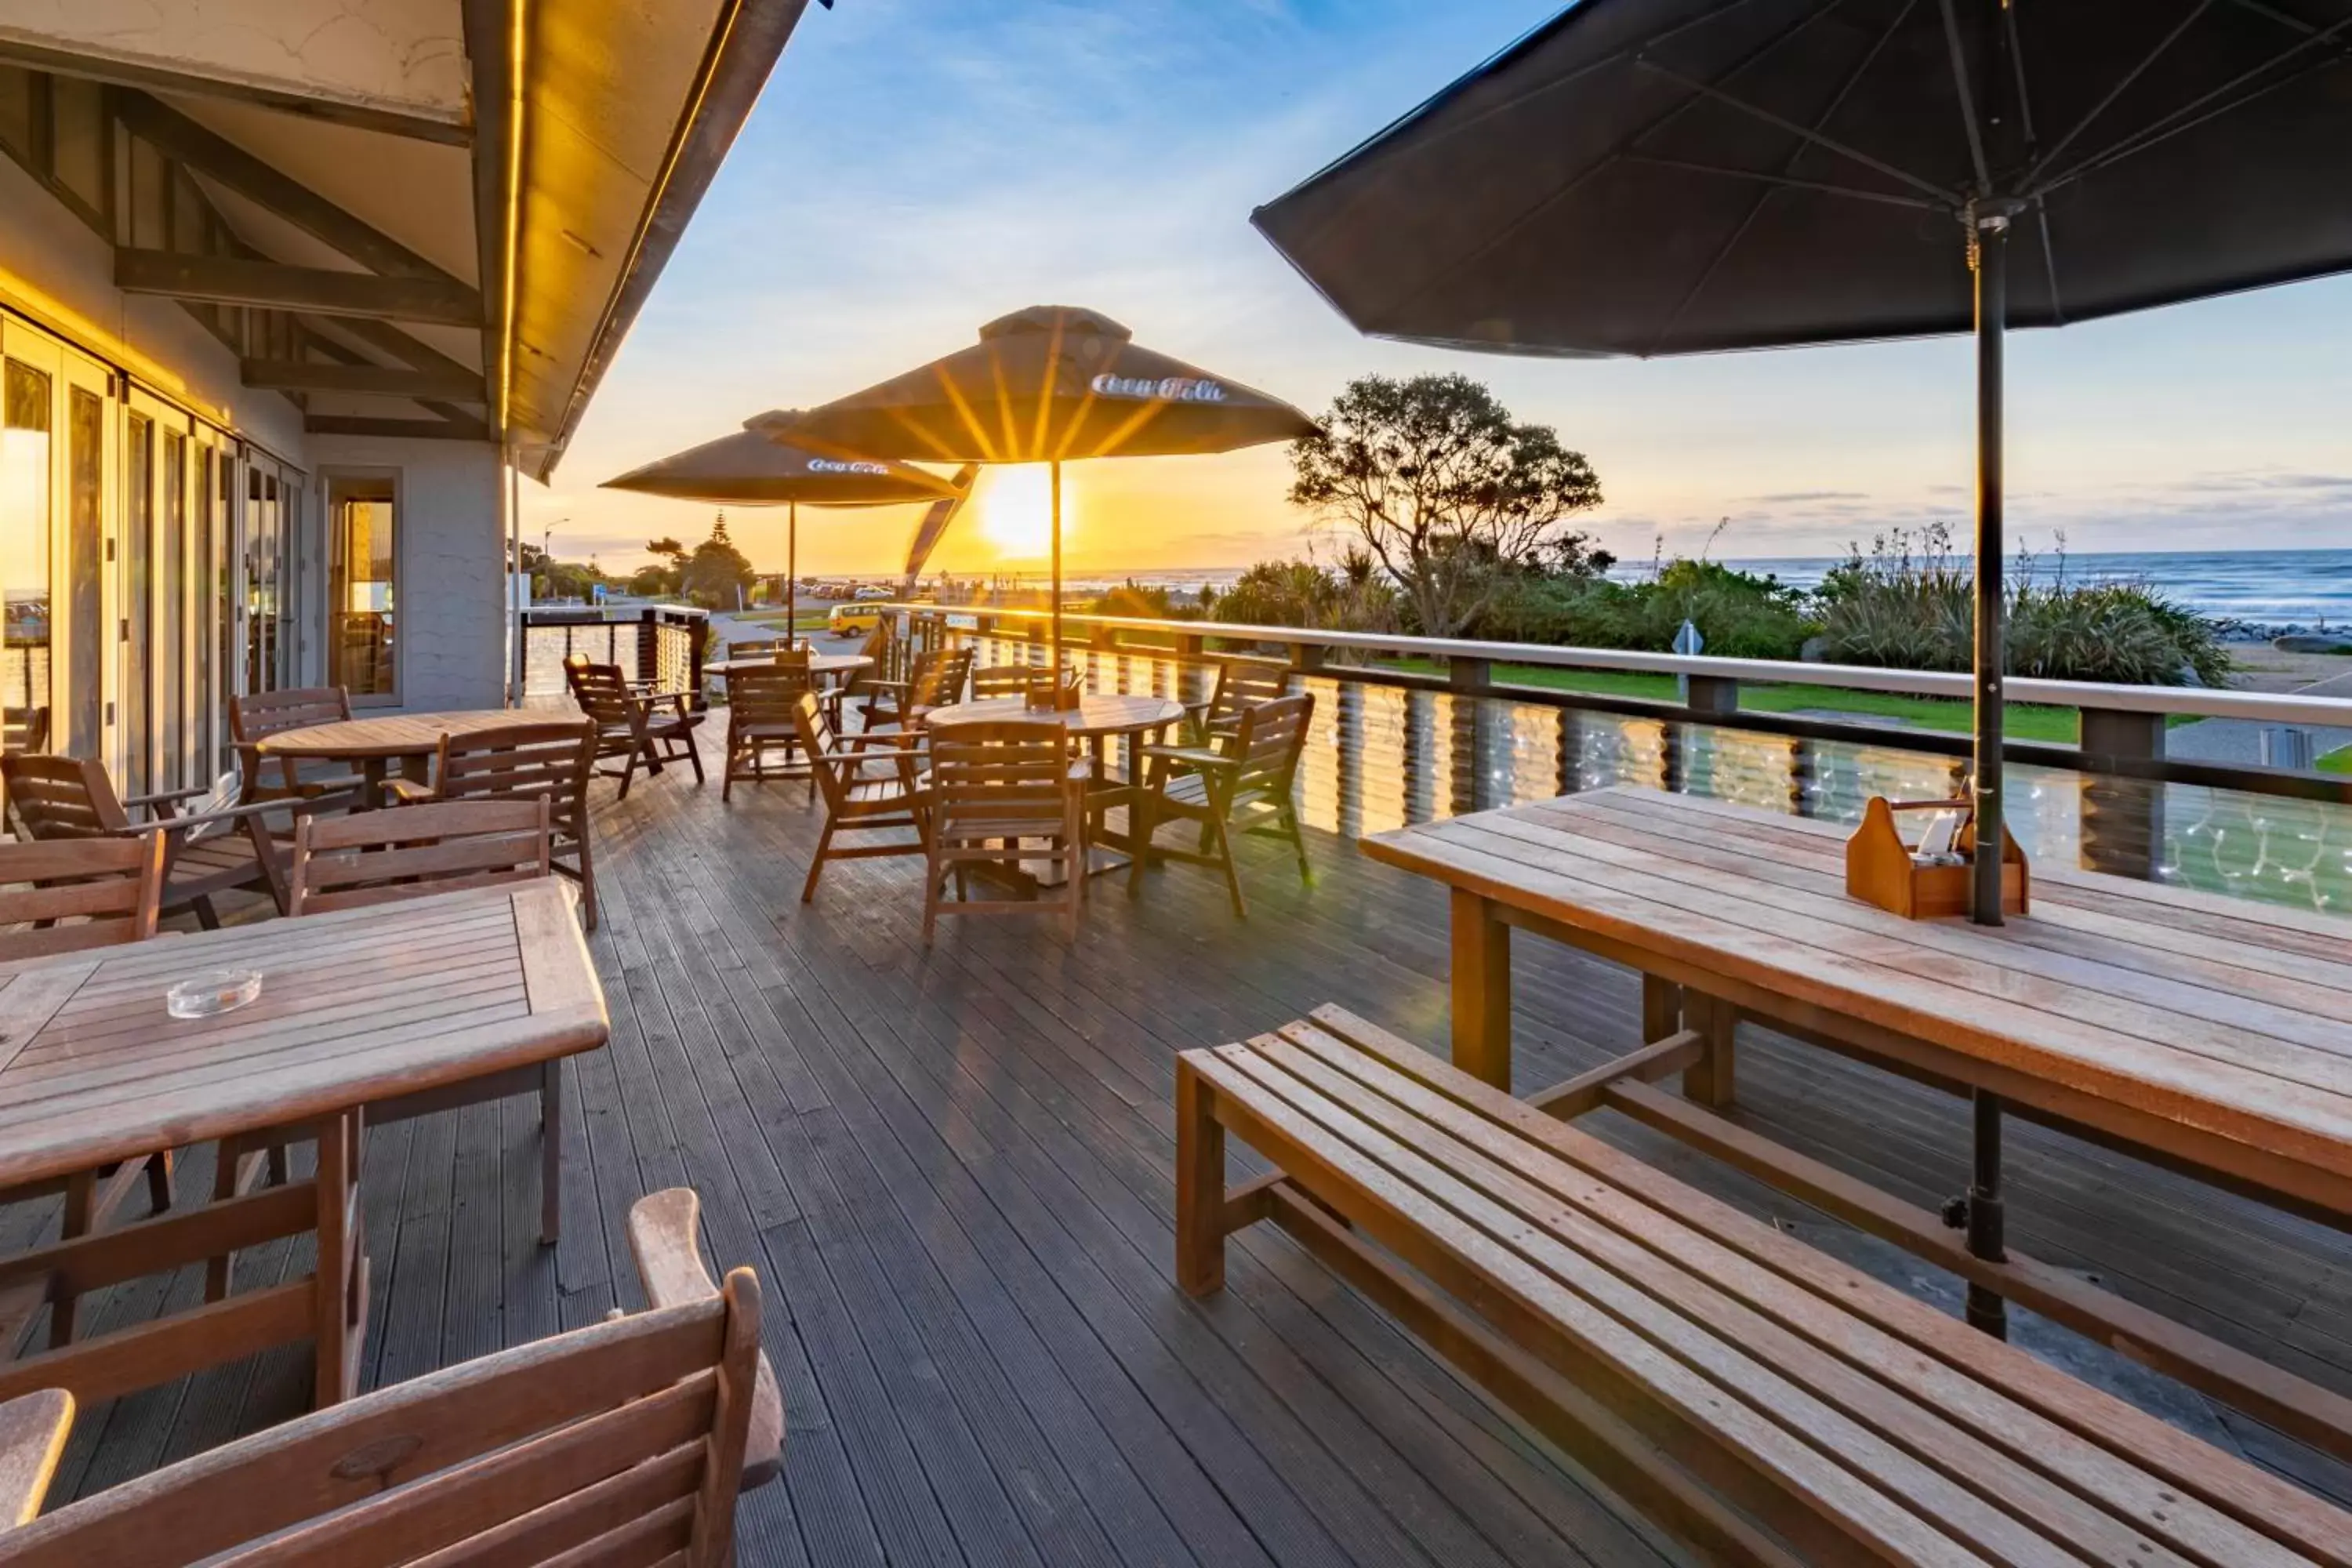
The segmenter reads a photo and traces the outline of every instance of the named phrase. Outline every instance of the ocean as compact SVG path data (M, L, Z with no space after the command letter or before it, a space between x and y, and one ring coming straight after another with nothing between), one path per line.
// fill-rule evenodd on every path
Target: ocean
M2352 627L2352 550L2314 551L2084 552L2068 554L2063 564L2069 581L2126 579L2147 583L2188 607L2213 618L2242 622L2270 632ZM1106 589L1126 580L1187 592L1230 585L1242 569L1221 568L1069 575L1067 583L1073 590ZM1809 589L1844 557L1726 558L1726 565L1777 575L1784 581ZM1612 574L1627 581L1637 581L1651 570L1646 561L1622 561ZM2036 572L2046 577L2059 570L2057 558L2046 554L2036 560Z

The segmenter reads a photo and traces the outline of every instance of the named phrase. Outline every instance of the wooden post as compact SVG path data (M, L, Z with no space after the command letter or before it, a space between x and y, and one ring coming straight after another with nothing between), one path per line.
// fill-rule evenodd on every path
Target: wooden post
M1307 672L1321 669L1325 661L1326 649L1322 646L1302 642L1290 645L1292 667L1298 671Z
M1643 1045L1654 1042L1678 1032L1682 1028L1683 995L1681 987L1658 976L1644 974L1643 978L1642 1005L1642 1037Z
M1177 1283L1185 1292L1197 1298L1221 1289L1224 1282L1224 1129L1213 1117L1213 1096L1189 1061L1179 1056L1175 1090L1176 1130Z
M2084 764L2079 773L2081 825L2078 856L2084 869L2143 879L2155 879L2164 865L2165 786L2158 781L2122 775L2110 771L2116 762L2160 760L2165 752L2166 715L2085 708L2080 712L2080 749Z
M1736 1098L1735 1038L1738 1013L1728 1003L1695 992L1685 992L1683 996L1684 1026L1700 1032L1706 1043L1699 1061L1685 1070L1683 1079L1683 1095L1695 1102L1718 1110L1731 1107Z
M356 1269L357 1237L352 1234L354 1175L358 1159L356 1112L344 1112L323 1119L317 1127L316 1215L317 1246L312 1310L315 1353L314 1408L325 1409L354 1394L350 1299Z
M1451 894L1452 967L1451 985L1453 1062L1457 1068L1507 1093L1511 1087L1509 929L1496 918L1492 902L1475 893L1456 888Z

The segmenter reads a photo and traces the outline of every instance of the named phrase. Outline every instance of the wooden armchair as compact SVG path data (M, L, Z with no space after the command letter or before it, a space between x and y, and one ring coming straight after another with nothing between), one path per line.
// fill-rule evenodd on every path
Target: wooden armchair
M0 961L62 953L145 940L154 934L162 900L164 845L162 834L151 831L133 836L0 844ZM107 1168L51 1181L0 1188L0 1205L64 1194L60 1241L86 1235L105 1223L143 1172L152 1211L160 1212L172 1203L172 1153L163 1150ZM24 1325L39 1305L40 1290L22 1286L0 1292L0 1361L12 1353ZM60 1289L47 1294L51 1310L50 1344L64 1345L74 1338L77 1295Z
M904 734L840 736L835 730L817 695L804 692L792 710L795 728L826 807L826 818L803 885L803 902L813 900L824 866L833 859L924 854L928 841L928 793L922 782L922 736ZM836 846L835 836L841 832L888 834L879 841ZM899 836L906 829L916 835L911 842Z
M289 913L297 918L482 887L508 884L551 874L551 794L427 802L331 818L305 817L298 823L289 884ZM541 1096L542 1121L542 1234L551 1243L558 1237L562 1063L560 1057L540 1066L510 1069L442 1089L369 1103L363 1116L369 1127L527 1092ZM222 1142L215 1164L215 1200L233 1198L248 1184L248 1162L267 1152L273 1185L286 1180L288 1146L307 1134L284 1127L250 1132ZM232 1255L215 1255L206 1268L206 1300L219 1301L229 1292Z
M385 790L392 803L404 805L436 801L543 796L550 805L551 868L580 884L584 927L596 930L598 916L587 794L596 752L596 730L583 720L524 721L440 739L430 784L398 779L387 781Z
M1311 725L1313 697L1303 693L1242 709L1231 739L1222 746L1178 747L1153 745L1141 748L1146 782L1131 808L1133 857L1129 879L1129 897L1139 895L1142 878L1152 859L1170 859L1216 867L1223 871L1236 917L1246 918L1247 910L1232 850L1231 836L1238 830L1286 837L1293 846L1302 882L1312 880L1293 798L1297 770ZM1156 846L1152 838L1160 824L1173 820L1198 825L1198 848L1183 851Z
M770 778L805 779L812 802L817 790L813 764L805 760L793 712L800 698L814 689L806 651L799 650L793 655L780 655L775 665L731 668L726 673L728 723L721 802L731 799L731 784L739 779L761 783ZM773 772L769 766L772 753L782 753Z
M479 1358L299 1417L64 1505L37 1519L73 1419L71 1395L51 1389L0 1405L0 1560L16 1568L166 1568L215 1560L316 1563L659 1563L709 1568L733 1563L736 1496L778 1473L783 1426L779 1387L761 1347L761 1284L747 1268L713 1285L698 1249L696 1194L677 1188L644 1198L631 1209L627 1232L651 1307Z
M1034 681L1044 677L1046 672L1043 666L1029 664L1013 664L977 667L971 671L970 681L972 700L1025 699Z
M284 876L288 847L269 828L264 817L271 812L292 811L298 817L336 804L345 797L326 795L299 800L269 798L195 815L180 815L177 806L207 792L201 789L169 791L123 801L118 797L103 767L93 760L42 754L0 756L0 781L5 781L8 807L22 836L36 841L131 837L156 830L163 836L163 917L192 909L205 930L220 924L213 900L221 893L242 889L266 893L282 914L287 907ZM151 820L134 825L129 813L143 811Z
M877 623L862 642L857 653L872 662L866 668L822 694L831 723L837 731L843 724L845 702L852 698L861 699L871 695L877 682L891 679L896 640L887 618Z
M350 721L353 717L345 688L335 686L289 689L230 697L227 711L231 739L240 763L240 804L271 799L310 798L361 788L362 781L356 775L336 774L301 778L295 758L263 758L257 744L270 735L321 724Z
M1068 731L1057 719L957 724L934 734L931 746L930 809L923 933L928 944L940 913L1059 913L1075 940L1086 879L1082 801L1087 764L1072 758ZM969 873L976 867L989 867L1008 879L1023 879L1024 861L1056 865L1064 874L1057 892L1041 886L1034 899L971 900ZM952 873L958 899L947 903L943 889Z
M430 802L336 818L304 817L298 823L289 881L289 913L297 917L528 879L551 875L551 798L538 795Z
M868 695L862 708L865 730L871 731L886 725L909 729L932 709L960 702L971 668L973 655L969 648L930 649L919 655L911 676L905 681L875 681L865 683Z
M690 710L687 693L638 691L615 665L596 665L575 654L565 660L566 679L575 700L598 729L597 760L623 759L622 768L600 770L604 776L620 778L619 798L625 798L640 763L650 773L658 773L666 762L685 760L691 767L698 784L705 777L693 733L704 716Z
M1229 658L1217 660L1218 677L1209 702L1186 704L1191 734L1188 744L1221 749L1238 728L1241 714L1251 708L1291 695L1292 668L1287 665L1265 659Z

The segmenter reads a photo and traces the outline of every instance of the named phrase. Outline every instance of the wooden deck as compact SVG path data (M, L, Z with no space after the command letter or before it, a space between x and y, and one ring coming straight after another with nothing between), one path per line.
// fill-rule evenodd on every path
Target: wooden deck
M1102 885L1076 948L1042 922L961 921L923 952L913 859L836 865L812 909L796 896L817 822L798 784L740 788L731 808L672 769L614 805L600 784L598 864L606 925L591 942L614 1016L611 1048L580 1059L566 1131L565 1241L539 1247L536 1115L526 1099L395 1125L373 1135L362 1169L373 1271L366 1382L384 1384L635 1304L621 1219L634 1197L680 1182L698 1188L717 1262L753 1264L770 1286L768 1335L790 1409L784 1479L742 1505L746 1564L955 1563L1652 1563L1673 1555L1280 1236L1262 1226L1235 1242L1226 1294L1195 1305L1172 1285L1171 1089L1176 1051L1254 1032L1333 999L1427 1043L1446 1037L1443 892L1315 835L1318 884L1302 892L1276 845L1244 849L1255 918L1236 923L1213 874L1171 868L1131 905L1119 878ZM2011 1153L2012 1242L2352 1394L2352 1241L2036 1129L2017 1127ZM1742 1120L1917 1203L1938 1203L1964 1180L1965 1107L1811 1051L1760 1038L1741 1059ZM83 1412L56 1496L102 1487L299 1410L308 1397L309 1352L300 1347ZM1556 1080L1635 1043L1637 989L1630 975L1531 940L1517 943L1521 1089ZM2302 1482L2352 1502L2352 1472L2021 1312L2019 1341ZM1956 1283L1623 1121L1587 1123L1825 1247L1957 1309ZM96 1297L85 1309L118 1324L153 1311L163 1285ZM240 1287L301 1267L294 1244L247 1259ZM26 1208L0 1217L11 1247L53 1218ZM183 1304L200 1293L194 1269L167 1286ZM182 1179L206 1191L201 1155Z

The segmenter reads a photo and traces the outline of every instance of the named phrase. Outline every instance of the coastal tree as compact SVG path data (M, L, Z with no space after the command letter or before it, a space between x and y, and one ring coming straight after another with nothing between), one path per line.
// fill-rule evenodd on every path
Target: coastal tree
M738 603L739 593L747 592L757 579L750 562L733 543L721 511L709 536L685 558L679 571L679 591L692 602L709 608L731 608Z
M1314 511L1328 525L1354 533L1397 587L1423 635L1454 637L1478 624L1513 577L1531 572L1597 573L1612 563L1589 536L1568 527L1570 520L1601 505L1601 484L1584 455L1565 447L1552 427L1517 422L1486 386L1457 373L1401 379L1371 374L1352 381L1335 400L1317 433L1293 442L1291 502Z

